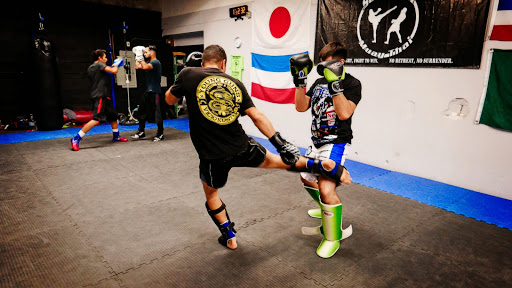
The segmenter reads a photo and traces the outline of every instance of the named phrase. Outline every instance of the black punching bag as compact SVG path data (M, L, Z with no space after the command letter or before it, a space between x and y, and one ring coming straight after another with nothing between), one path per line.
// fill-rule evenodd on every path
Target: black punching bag
M35 35L33 43L34 47L33 55L34 59L34 72L36 84L35 94L36 109L35 113L38 130L48 131L61 129L63 125L63 114L59 74L57 68L57 62L55 52L55 48L52 41L43 33L39 33L39 35Z

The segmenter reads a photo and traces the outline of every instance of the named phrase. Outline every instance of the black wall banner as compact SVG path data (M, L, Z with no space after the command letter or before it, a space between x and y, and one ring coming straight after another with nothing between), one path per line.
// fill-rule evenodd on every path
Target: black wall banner
M464 68L479 68L482 52L490 0L425 0L421 1L411 0L319 0L315 47L315 60L318 61L318 54L321 48L330 41L341 41L348 47L348 54L347 65L357 66L392 67L441 67Z

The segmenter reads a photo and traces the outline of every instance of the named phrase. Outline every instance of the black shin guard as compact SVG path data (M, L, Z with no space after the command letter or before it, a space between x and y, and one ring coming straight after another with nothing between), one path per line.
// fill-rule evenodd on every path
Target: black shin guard
M307 172L318 175L322 175L328 178L334 180L338 184L340 184L340 179L344 169L347 169L342 165L335 163L334 169L330 170L326 170L322 165L322 161L315 159L308 159L306 167L298 168L293 164L289 170L289 171L298 172Z
M234 229L235 223L230 221L229 215L226 209L226 205L222 202L222 205L218 208L214 210L211 210L207 202L205 202L205 205L208 213L212 219L213 221L217 226L222 235L218 238L219 243L222 245L227 247L227 243L229 239L231 239L235 237L236 230ZM226 211L227 223L221 223L216 219L215 215L225 210Z

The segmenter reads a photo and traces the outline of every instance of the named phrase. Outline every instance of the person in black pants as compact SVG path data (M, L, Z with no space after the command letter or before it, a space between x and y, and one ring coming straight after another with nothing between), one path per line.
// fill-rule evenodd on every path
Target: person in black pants
M154 141L160 141L164 139L163 130L163 115L165 115L165 101L161 92L161 85L160 87L162 70L160 61L156 57L156 46L150 45L144 49L144 58L149 59L148 63L139 57L138 57L135 65L136 69L141 69L146 70L147 87L146 92L144 95L144 99L139 105L139 127L137 133L130 137L134 139L142 139L146 137L145 128L146 121L152 121L154 116L154 122L156 122L158 128L157 133L153 140Z

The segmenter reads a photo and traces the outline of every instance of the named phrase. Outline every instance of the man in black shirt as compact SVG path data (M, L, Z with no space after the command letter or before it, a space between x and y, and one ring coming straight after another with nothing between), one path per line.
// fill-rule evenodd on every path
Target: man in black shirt
M339 181L349 184L351 180L348 171L331 160L323 163L310 161L300 155L298 149L290 143L283 139L263 113L256 108L242 83L225 73L226 69L226 54L223 48L217 45L210 45L203 50L202 61L202 67L184 68L179 74L174 84L165 94L166 102L170 105L177 103L181 97L185 96L188 104L190 132L191 139L200 159L200 176L206 196L206 208L210 216L221 232L218 242L231 249L237 249L234 226L230 220L225 207L218 194L218 189L223 187L227 181L229 171L233 167L252 167L289 169L297 171L314 171L325 174ZM248 115L258 129L264 134L277 149L281 156L270 153L263 146L247 135L238 121L238 116Z
M106 65L107 59L105 50L97 49L92 54L94 63L89 66L87 70L87 73L91 83L91 91L93 119L83 126L83 127L71 140L71 144L72 150L77 151L79 150L79 142L86 133L101 122L110 122L113 133L113 142L125 142L129 140L119 135L118 124L118 115L113 106L112 100L109 96L109 74L116 74L118 71L118 67L124 66L124 60L121 58L116 59L111 67Z
M161 77L162 71L161 62L156 57L156 46L150 45L144 49L144 57L149 59L149 63L137 60L135 65L136 69L142 69L146 71L146 81L147 87L143 101L140 101L139 108L139 127L137 133L131 136L134 139L141 139L146 137L145 132L145 125L147 120L154 121L157 125L157 133L153 140L154 142L164 140L163 129L163 117L165 114L165 105L162 93L161 92Z
M359 80L345 72L344 64L347 56L347 50L341 42L330 42L320 50L319 57L322 62L317 65L317 72L323 77L316 80L309 90L305 93L307 76L313 65L307 54L295 55L290 60L290 66L296 87L295 98L296 111L304 112L311 108L312 120L311 131L313 144L309 147L305 157L321 160L331 159L340 165L344 164L346 153L353 137L351 127L351 119L357 105L361 99L361 84ZM321 208L308 210L311 217L322 218L323 228L315 230L322 233L324 238L317 250L319 257L329 258L339 249L340 240L350 236L352 230L351 226L344 231L341 226L342 212L342 203L335 190L337 185L336 181L321 175L317 176L310 173L302 172L301 177L304 187ZM325 217L333 214L335 217Z

